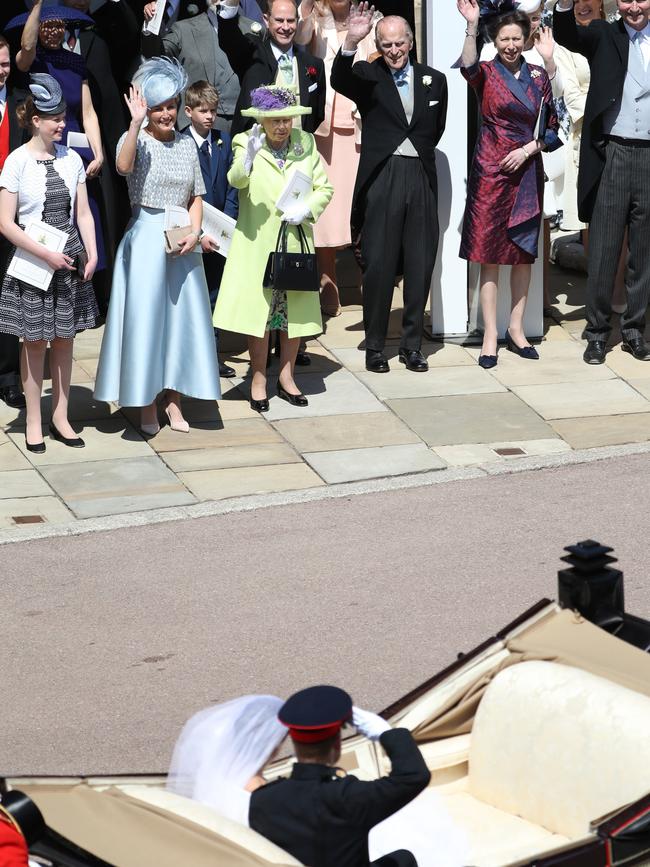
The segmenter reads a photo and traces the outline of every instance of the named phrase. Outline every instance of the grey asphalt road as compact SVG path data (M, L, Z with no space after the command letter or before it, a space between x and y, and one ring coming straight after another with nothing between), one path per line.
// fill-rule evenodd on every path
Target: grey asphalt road
M0 774L56 774L165 771L176 735L190 714L211 703L251 691L284 695L314 682L333 682L348 688L357 703L378 711L511 620L540 597L554 597L563 546L591 536L614 547L625 573L627 609L650 618L650 585L648 581L648 455L640 455L562 468L462 481L74 537L42 540L1 547L2 585L0 670L2 678Z

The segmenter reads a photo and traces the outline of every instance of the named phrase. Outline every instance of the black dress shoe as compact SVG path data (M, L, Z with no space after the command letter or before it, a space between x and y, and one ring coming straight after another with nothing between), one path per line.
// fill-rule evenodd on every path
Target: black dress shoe
M505 341L507 349L523 358L531 360L539 360L539 355L537 351L533 346L529 345L522 347L517 346L509 333L509 329L505 331Z
M601 364L605 362L606 350L606 342L599 340L589 340L583 356L584 361L589 364Z
M252 409L260 413L267 412L269 409L269 402L267 398L260 400L256 400L252 398L250 400L250 405Z
M278 381L277 392L277 396L294 406L303 407L308 406L308 399L302 394L292 394L286 391Z
M421 351L419 350L399 349L399 361L406 366L407 369L416 372L426 372L429 366Z
M236 372L234 368L225 364L219 363L219 376L222 378L232 378L236 376Z
M300 366L307 366L311 365L311 359L309 355L305 352L299 351L296 356L295 365Z
M37 444L30 444L25 438L25 446L28 451L33 453L40 454L45 453L46 449L45 442L35 443Z
M627 340L623 338L621 346L622 351L632 354L635 359L643 361L650 361L650 348L643 338L632 338Z
M50 423L49 428L49 432L51 437L56 440L69 447L76 448L81 448L85 447L85 443L83 439L79 437L71 438L66 438L61 434L53 423Z
M390 370L388 362L382 351L367 350L366 352L365 365L367 370L371 372L381 373L388 372Z
M480 355L478 359L478 365L485 369L489 369L494 368L497 364L498 359L496 355Z
M17 386L8 386L0 389L0 399L4 401L10 408L18 409L25 408L26 404L24 395Z

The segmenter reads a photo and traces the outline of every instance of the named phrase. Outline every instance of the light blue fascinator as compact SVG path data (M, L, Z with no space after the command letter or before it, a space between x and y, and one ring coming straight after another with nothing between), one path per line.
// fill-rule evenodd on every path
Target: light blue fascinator
M35 73L30 75L30 80L29 89L32 95L35 108L39 113L56 115L64 112L66 108L66 104L60 84L55 78L48 74L44 73Z
M149 109L176 98L187 86L188 78L183 66L175 59L164 57L154 57L144 62L138 69L133 77L132 83L139 87Z

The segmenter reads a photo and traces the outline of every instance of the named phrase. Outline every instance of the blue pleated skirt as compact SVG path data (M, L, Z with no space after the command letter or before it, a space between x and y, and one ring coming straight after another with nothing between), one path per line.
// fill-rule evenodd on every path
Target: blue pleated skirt
M200 250L189 255L172 257L165 252L163 231L165 211L136 207L131 221L117 251L108 315L99 360L94 395L97 400L117 402L120 406L147 406L164 390L173 389L184 395L207 400L216 400L221 397L215 341L209 297Z

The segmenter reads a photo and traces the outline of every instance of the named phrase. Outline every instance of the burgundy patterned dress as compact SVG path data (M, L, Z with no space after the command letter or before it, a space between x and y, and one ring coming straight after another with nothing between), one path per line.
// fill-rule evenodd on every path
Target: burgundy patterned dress
M522 62L519 78L510 73L497 57L493 61L479 63L461 72L478 95L481 117L481 126L470 173L459 257L475 262L507 265L532 264L537 256L537 244L542 215L544 177L541 155L530 158L518 171L509 174L500 169L499 162L511 151L532 141L542 105L540 138L544 140L547 150L551 151L562 145L557 136L558 123L553 103L550 81L542 68Z

